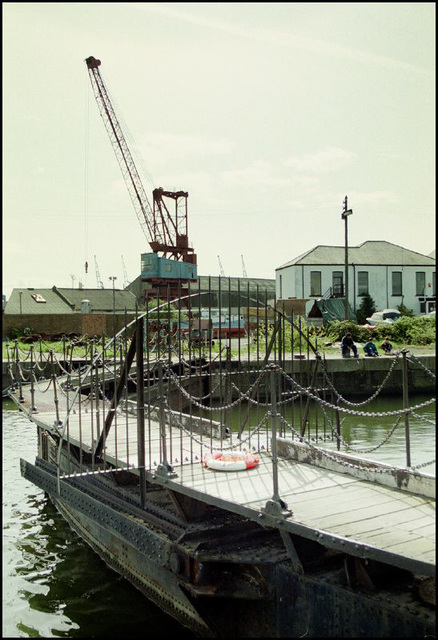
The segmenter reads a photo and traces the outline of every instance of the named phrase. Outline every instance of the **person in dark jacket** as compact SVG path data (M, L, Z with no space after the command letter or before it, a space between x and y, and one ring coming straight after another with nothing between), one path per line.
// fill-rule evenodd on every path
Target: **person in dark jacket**
M342 353L342 357L348 357L351 349L353 352L354 357L358 357L357 348L353 340L351 333L347 333L342 339L341 344Z
M380 347L384 352L386 354L390 354L390 353L392 349L392 345L389 341L388 338L385 338L383 342L380 346Z
M364 348L365 355L369 357L375 357L379 355L376 347L371 338L370 338L363 348Z

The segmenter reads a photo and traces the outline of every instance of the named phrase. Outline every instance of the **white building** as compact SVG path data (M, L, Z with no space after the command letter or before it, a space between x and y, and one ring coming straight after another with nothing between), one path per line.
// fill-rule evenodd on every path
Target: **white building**
M435 257L424 255L385 241L367 241L360 245L348 248L348 300L354 312L360 307L363 295L368 293L373 299L377 310L388 308L395 308L402 303L416 315L427 313L435 309L436 286L435 271ZM343 298L345 281L345 248L341 246L327 246L319 245L276 269L276 299L307 299L306 316L318 298Z

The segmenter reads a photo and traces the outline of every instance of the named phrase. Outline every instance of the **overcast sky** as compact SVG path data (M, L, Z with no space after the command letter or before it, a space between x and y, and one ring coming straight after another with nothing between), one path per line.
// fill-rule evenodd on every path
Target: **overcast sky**
M140 255L151 250L143 234L92 93L85 60L91 54L102 61L101 70L148 194L156 187L189 191L189 239L198 256L198 274L219 275L218 254L226 276L242 276L242 254L249 277L274 278L276 268L317 245L344 245L342 206L345 195L354 214L349 219L349 245L356 245L368 240L385 240L428 255L435 247L435 3L7 3L3 3L3 291L8 297L14 287L96 286L95 255L105 287L110 286L109 276L117 276L116 286L124 285L123 254L129 282L140 274Z

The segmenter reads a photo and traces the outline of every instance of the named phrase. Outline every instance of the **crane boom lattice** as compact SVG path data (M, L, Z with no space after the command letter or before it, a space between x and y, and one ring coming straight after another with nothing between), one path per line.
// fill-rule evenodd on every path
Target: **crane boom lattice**
M180 260L196 264L196 256L193 251L188 245L187 222L187 192L170 192L160 188L153 191L154 205L152 209L141 180L99 70L100 60L90 56L86 60L90 80L98 107L118 162L140 224L153 252L162 252L164 257L169 256L176 260ZM163 196L172 198L175 202L175 214L173 218L163 200Z

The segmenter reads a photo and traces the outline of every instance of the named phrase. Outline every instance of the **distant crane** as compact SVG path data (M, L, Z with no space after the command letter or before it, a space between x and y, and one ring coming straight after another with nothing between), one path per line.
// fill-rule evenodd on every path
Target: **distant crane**
M217 257L218 259L219 266L220 272L220 276L222 277L226 277L225 274L221 261L219 254Z
M243 255L241 255L242 267L243 277L245 278L249 277L247 275L246 267L245 266L244 259Z
M123 286L125 290L126 288L129 284L124 258L123 254L121 257L122 261L123 268L124 282Z
M196 265L198 261L193 249L188 244L187 199L188 193L183 191L173 192L166 191L160 187L153 190L153 210L150 204L123 133L99 71L101 61L91 56L85 60L87 65L89 76L99 110L123 175L140 224L154 254L160 252L166 257ZM163 200L163 196L174 200L175 206L175 212L174 217L170 214Z
M96 255L94 255L95 267L96 275L97 287L100 289L104 289L104 286L102 281L101 281L99 269L97 261Z

